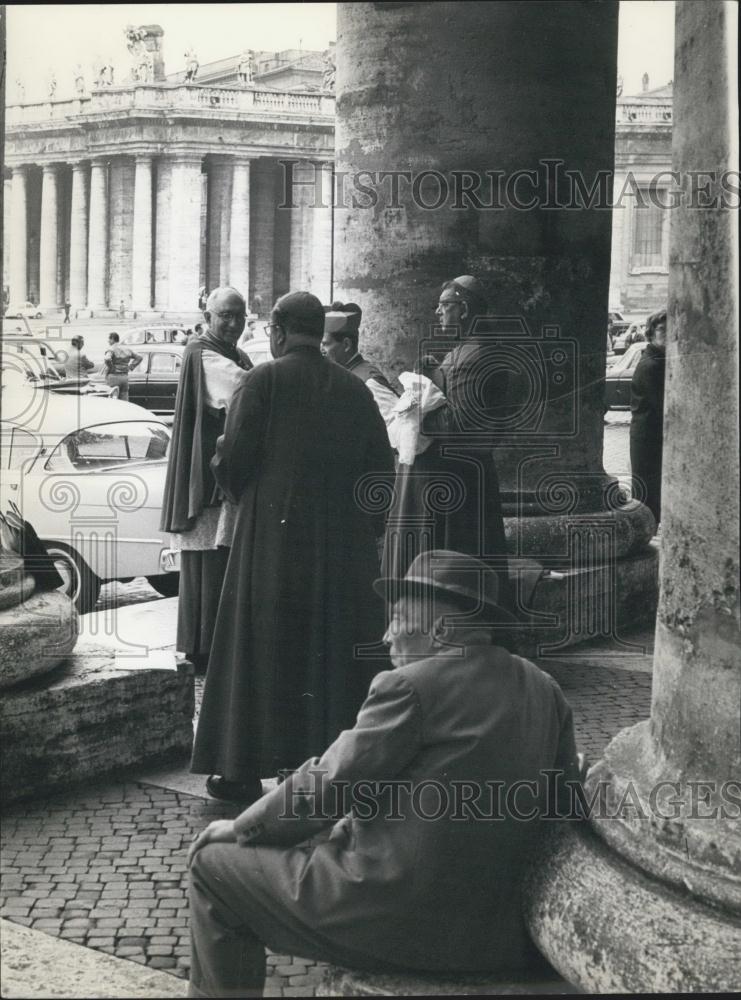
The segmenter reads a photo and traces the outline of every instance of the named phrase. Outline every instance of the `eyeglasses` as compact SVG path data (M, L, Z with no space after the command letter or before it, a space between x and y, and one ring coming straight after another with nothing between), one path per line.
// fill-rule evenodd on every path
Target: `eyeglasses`
M273 330L278 330L282 329L281 325L276 323L266 323L263 327L264 333L268 336L272 335Z
M235 320L240 320L245 318L246 314L244 311L237 312L229 311L223 311L214 313L220 320L226 323Z
M455 298L451 298L447 299L440 299L434 311L440 311L447 307L454 305L461 306L463 303L459 299Z

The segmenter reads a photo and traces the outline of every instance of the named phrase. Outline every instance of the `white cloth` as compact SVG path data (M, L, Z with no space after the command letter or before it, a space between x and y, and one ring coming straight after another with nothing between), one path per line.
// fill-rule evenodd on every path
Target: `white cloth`
M191 530L185 533L171 535L171 544L173 549L188 551L201 551L214 549L220 546L231 546L236 518L237 507L226 499L219 506L207 507L198 518ZM201 355L204 378L204 402L216 409L227 409L240 378L244 374L244 370L226 357L209 350L204 350Z
M404 388L402 396L396 400L393 412L393 420L388 426L389 441L398 452L400 464L412 465L416 456L424 452L433 439L421 433L421 426L425 416L446 403L446 398L439 388L427 377L418 373L402 372L398 378Z
M365 383L372 394L379 410L388 427L394 420L396 415L394 411L399 398L394 392L373 378L369 378Z

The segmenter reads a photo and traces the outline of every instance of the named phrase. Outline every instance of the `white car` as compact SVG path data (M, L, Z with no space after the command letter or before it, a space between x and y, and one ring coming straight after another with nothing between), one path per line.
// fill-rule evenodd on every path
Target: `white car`
M179 556L170 549L169 537L159 529L171 429L146 409L127 402L93 396L63 395L4 377L3 412L0 427L0 510L5 511L12 499L45 543L81 613L94 609L102 582L145 576L162 595L172 596L178 592Z
M21 318L38 319L43 318L44 314L42 310L36 305L28 301L20 305L15 305L9 306L5 313L5 319L17 319Z

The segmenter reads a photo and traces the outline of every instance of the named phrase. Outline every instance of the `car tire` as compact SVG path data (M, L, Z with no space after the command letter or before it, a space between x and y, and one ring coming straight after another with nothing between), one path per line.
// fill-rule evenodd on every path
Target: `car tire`
M93 610L96 606L102 584L101 580L95 575L82 557L73 549L61 542L51 542L46 545L47 550L60 574L65 579L65 585L59 589L68 594L74 602L79 614L85 614Z
M158 593L164 597L173 597L178 595L179 591L179 572L172 572L168 573L150 576L146 578L150 584Z

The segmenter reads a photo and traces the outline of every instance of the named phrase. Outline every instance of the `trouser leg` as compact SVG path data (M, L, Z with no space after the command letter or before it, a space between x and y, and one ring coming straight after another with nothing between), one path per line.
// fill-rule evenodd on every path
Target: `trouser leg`
M209 857L212 853L207 846L197 853L190 869L190 913L191 965L189 995L193 997L247 997L262 996L266 968L265 949L262 941L236 910L218 865L209 865Z

